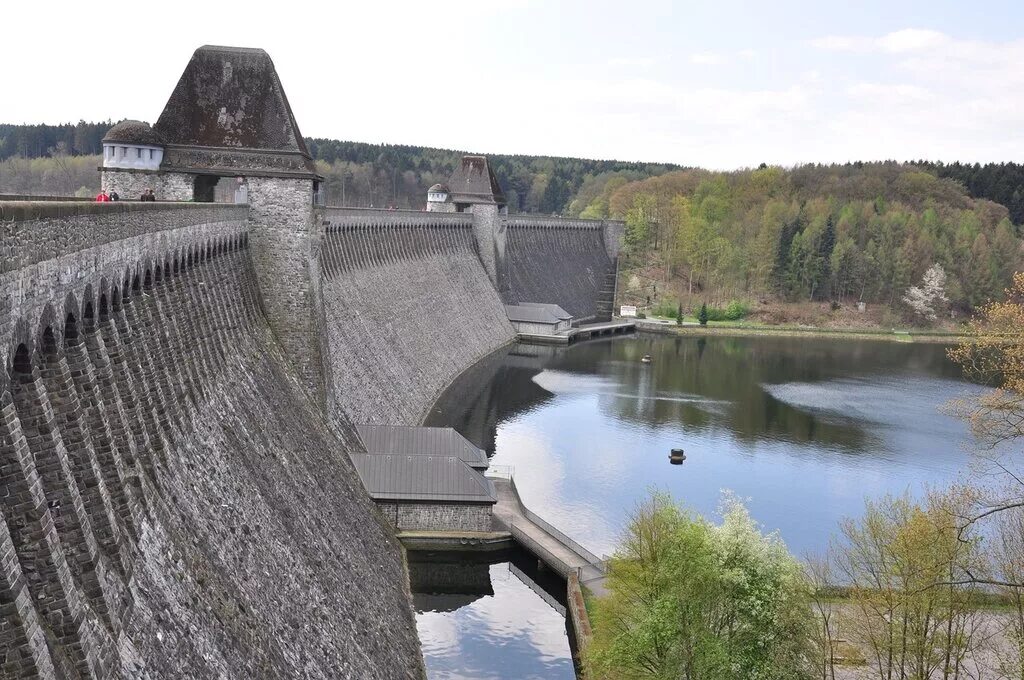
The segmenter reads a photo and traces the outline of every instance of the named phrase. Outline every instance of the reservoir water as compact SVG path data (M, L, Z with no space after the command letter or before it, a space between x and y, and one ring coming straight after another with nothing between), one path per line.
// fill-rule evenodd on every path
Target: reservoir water
M946 357L944 346L862 340L762 337L682 337L641 335L558 348L516 345L491 356L460 377L436 403L427 424L452 426L492 455L491 464L513 466L517 485L526 505L599 555L611 553L629 512L654 488L665 490L696 512L714 519L724 489L744 499L754 518L768 531L777 531L797 556L824 551L843 517L860 516L866 498L906 492L916 495L954 481L968 470L970 435L964 423L940 411L951 400L976 391ZM509 671L480 677L547 677L517 672L499 660L497 668ZM672 448L686 449L684 465L669 465L668 454ZM471 628L465 628L459 645L473 645ZM551 659L551 645L536 652ZM473 677L455 672L432 677ZM651 354L652 364L640 363L643 354Z

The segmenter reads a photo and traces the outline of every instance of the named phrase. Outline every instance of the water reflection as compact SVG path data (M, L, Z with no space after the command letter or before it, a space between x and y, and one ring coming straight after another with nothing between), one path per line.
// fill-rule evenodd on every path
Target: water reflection
M550 572L538 570L536 560L519 550L487 555L468 553L409 553L409 568L419 636L429 676L432 680L530 678L574 680L575 674L564 615L565 582Z
M666 488L700 512L714 515L723 487L747 498L753 515L769 529L777 529L796 553L823 550L842 516L859 515L865 497L948 484L966 467L965 443L969 436L964 424L938 411L943 404L972 390L940 346L867 341L790 338L657 337L641 336L588 343L568 348L515 347L487 359L465 375L437 402L428 424L449 424L494 455L494 463L515 466L518 487L528 505L598 552L611 552L624 518L652 485ZM669 449L686 448L687 462L681 466L668 466ZM653 357L652 365L638 361L645 353Z

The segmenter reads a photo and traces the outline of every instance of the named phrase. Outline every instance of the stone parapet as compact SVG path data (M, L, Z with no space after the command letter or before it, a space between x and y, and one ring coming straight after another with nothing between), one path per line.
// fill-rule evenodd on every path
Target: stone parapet
M391 210L368 208L336 207L326 207L318 209L323 224L338 227L355 226L355 227L399 224L413 226L452 226L463 225L468 226L472 224L472 215L468 213L446 213L406 210Z
M205 224L235 223L240 226L248 216L248 206L219 204L116 202L103 203L68 201L0 201L0 274L16 271L24 267L124 240Z

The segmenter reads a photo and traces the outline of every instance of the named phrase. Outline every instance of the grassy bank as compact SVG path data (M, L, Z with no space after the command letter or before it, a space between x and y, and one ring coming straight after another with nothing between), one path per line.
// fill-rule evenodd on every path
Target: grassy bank
M700 326L695 319L685 319L684 325L677 325L673 319L648 318L637 320L637 329L646 332L673 335L693 335L808 337L851 338L880 340L901 342L957 343L966 337L961 333L923 329L882 329L874 327L866 328L829 328L801 325L769 325L738 321L708 322L707 326Z

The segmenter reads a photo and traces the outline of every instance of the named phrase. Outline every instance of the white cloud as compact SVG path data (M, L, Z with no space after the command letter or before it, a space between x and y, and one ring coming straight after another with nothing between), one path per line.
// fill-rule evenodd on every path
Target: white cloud
M888 33L880 37L830 35L809 41L812 47L824 50L843 52L868 52L877 51L891 53L903 53L935 48L950 41L945 34L932 30L908 28Z
M689 59L690 63L698 65L719 65L724 63L725 59L722 55L712 52L701 52L692 54Z
M881 99L889 103L904 103L919 104L933 101L936 97L928 89L917 85L905 84L891 84L872 82L861 82L849 86L846 91L849 96L857 98Z
M893 32L875 40L876 44L885 51L897 53L936 48L949 40L947 36L936 31L917 29L905 29Z
M742 49L737 52L737 56L744 59L750 59L754 58L757 54L755 50L751 49Z
M811 40L809 44L813 47L820 49L834 51L858 51L870 48L871 40L866 38L853 36L844 36L830 35Z
M616 58L612 58L607 61L607 64L611 66L642 67L650 67L656 63L655 59L648 57L620 57Z

